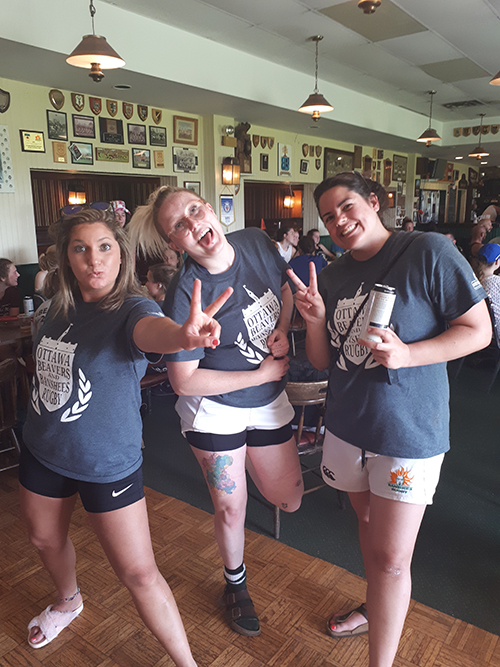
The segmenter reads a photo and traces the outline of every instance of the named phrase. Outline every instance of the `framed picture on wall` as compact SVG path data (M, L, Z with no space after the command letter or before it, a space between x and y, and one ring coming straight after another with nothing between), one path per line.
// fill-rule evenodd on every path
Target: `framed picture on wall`
M93 151L92 144L90 143L70 142L69 149L73 164L80 164L91 165L94 163L93 156Z
M43 132L33 131L20 130L21 147L23 152L41 152L45 153L44 135Z
M146 149L132 148L132 166L135 168L148 169L152 168L151 167L150 149Z
M123 121L120 119L100 117L99 122L100 139L102 143L120 144L124 144L123 127Z
M266 172L269 170L269 155L267 154L260 154L260 170Z
M47 120L48 138L53 140L64 141L68 140L67 119L67 115L63 112L51 110L46 110Z
M185 189L191 190L193 192L199 196L201 196L201 182L197 181L184 181L183 185Z
M178 116L173 116L174 128L174 142L178 143L194 145L198 145L198 119Z
M166 127L150 126L149 127L150 146L159 146L163 147L167 146L167 136Z
M309 168L309 161L307 160L301 160L300 163L300 173L303 174L308 174Z
M189 148L173 147L173 168L174 172L194 173L198 173L198 149L194 148Z
M401 156L394 154L393 157L393 165L392 180L406 182L407 157Z
M134 144L145 145L147 144L146 131L146 126L144 125L133 124L127 123L128 131L128 144Z
M73 128L73 134L75 137L88 138L86 139L95 138L95 132L94 117L72 114Z
M325 147L324 152L324 177L325 179L346 171L352 171L353 167L354 153L339 150Z

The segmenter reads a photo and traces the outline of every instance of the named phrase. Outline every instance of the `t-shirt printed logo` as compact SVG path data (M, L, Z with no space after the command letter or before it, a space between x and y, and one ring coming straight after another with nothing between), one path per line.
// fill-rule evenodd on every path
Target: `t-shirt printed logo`
M411 484L414 476L410 477L410 470L400 467L399 469L390 472L390 480L387 485L394 491L403 494L405 494L413 490Z
M364 283L362 283L353 298L339 299L335 308L332 320L329 320L327 326L330 333L332 347L336 348L340 348L340 336L344 336L351 323L355 313L362 303L366 296L362 291ZM346 359L357 366L361 365L366 360L365 368L367 369L380 365L372 357L369 349L359 344L358 342L365 313L367 304L365 305L358 316L343 346L343 354L341 353L337 362L337 366L341 369L347 371Z
M73 365L77 344L68 343L62 340L71 328L71 324L56 341L44 335L37 347L35 361L36 365L35 374L38 382L33 384L31 399L33 407L37 413L41 415L40 401L48 412L53 412L65 406L72 394L73 388ZM77 420L87 407L92 396L91 384L86 378L83 372L79 368L78 389L78 400L60 416L63 423Z
M280 315L280 304L275 294L269 289L259 298L243 284L245 290L253 300L253 303L246 308L242 310L243 319L245 323L247 331L247 336L251 344L265 353L269 354L269 349L267 345L267 340L269 336L274 330ZM240 331L235 342L240 351L247 359L251 364L260 364L265 357L252 347L245 341L245 337Z

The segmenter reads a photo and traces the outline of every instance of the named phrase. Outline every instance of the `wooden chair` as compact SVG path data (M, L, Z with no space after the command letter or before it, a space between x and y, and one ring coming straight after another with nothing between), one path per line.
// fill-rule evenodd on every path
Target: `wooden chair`
M141 379L140 384L141 392L143 400L143 405L145 405L147 414L151 413L152 406L151 397L151 389L162 384L168 380L168 375L166 371L162 373L147 374Z
M17 363L15 359L10 358L0 363L0 447L1 463L0 472L19 466L17 462L12 463L8 460L10 457L7 452L20 452L19 442L15 433L14 429L17 419Z
M292 313L291 321L289 327L289 335L291 340L292 348L292 354L295 358L296 354L296 335L306 331L306 323L304 319L303 319L295 305L294 305Z

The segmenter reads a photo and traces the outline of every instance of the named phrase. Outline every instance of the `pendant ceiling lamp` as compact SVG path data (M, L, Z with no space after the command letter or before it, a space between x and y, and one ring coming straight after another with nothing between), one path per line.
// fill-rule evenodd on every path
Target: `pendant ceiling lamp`
M437 92L433 90L428 93L430 96L430 104L429 125L428 129L424 131L416 141L421 142L426 144L426 146L430 146L433 141L441 140L441 138L436 131L431 127L432 121L432 115L433 97Z
M100 82L104 76L102 69L114 69L124 66L125 62L107 42L105 37L101 36L95 34L94 24L95 8L92 0L90 0L89 8L92 22L92 34L83 36L82 40L66 60L69 64L79 67L91 69L89 76L96 82Z
M470 153L469 152L469 157L474 157L480 161L483 157L489 156L489 153L483 149L481 147L482 129L484 113L480 114L480 118L481 117L479 137L479 143L477 147Z
M328 102L323 95L319 93L318 86L318 44L324 37L320 35L311 37L311 40L316 42L315 69L315 87L313 92L299 109L299 112L311 114L314 121L318 121L320 118L320 114L330 111L334 109Z
M365 14L370 14L374 13L376 9L380 6L382 0L358 0L358 8L362 9Z

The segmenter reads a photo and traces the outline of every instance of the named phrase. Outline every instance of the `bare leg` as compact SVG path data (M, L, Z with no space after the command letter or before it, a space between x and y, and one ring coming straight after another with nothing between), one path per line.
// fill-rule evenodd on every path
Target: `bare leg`
M77 584L75 566L76 559L73 545L68 536L69 524L76 500L76 495L61 499L49 498L29 491L20 485L20 501L22 514L27 527L30 541L38 550L42 561L54 582L59 600L53 605L53 609L59 611L73 611L81 605L82 600L80 593L69 602L60 601L74 595L77 590ZM30 631L30 642L37 643L45 638L35 626Z
M193 452L197 459L203 471L214 507L214 518L215 534L219 549L224 565L231 570L237 568L243 563L244 543L244 528L247 499L247 488L245 472L245 459L247 448L244 446L238 449L222 452L209 452L192 447Z
M189 646L182 621L172 593L167 583L160 573L156 565L152 548L145 498L127 507L109 512L88 514L92 526L116 574L129 590L139 613L145 624L157 638L173 660L177 667L196 667Z
M304 488L295 436L288 441L281 444L262 447L251 447L247 449L247 468L254 482L264 497L274 505L287 512L294 512L300 507Z
M406 503L390 500L372 494L370 501L370 515L367 540L363 554L368 584L367 595L367 607L369 615L369 667L391 667L395 657L407 612L411 594L411 562L416 540L426 506Z

